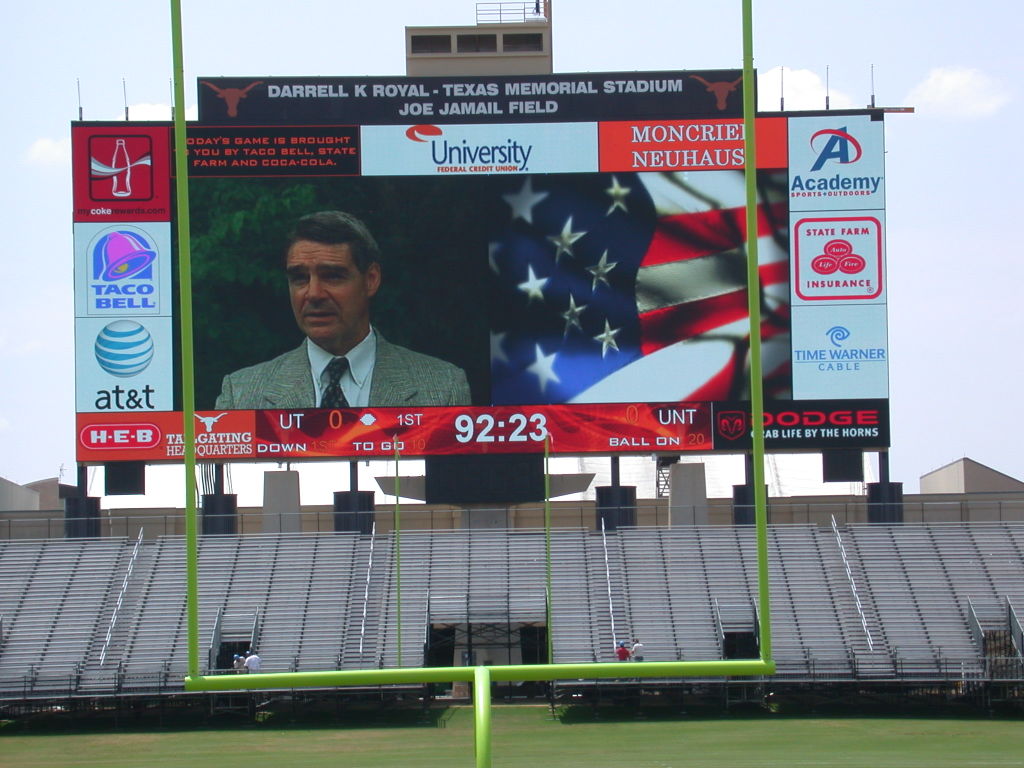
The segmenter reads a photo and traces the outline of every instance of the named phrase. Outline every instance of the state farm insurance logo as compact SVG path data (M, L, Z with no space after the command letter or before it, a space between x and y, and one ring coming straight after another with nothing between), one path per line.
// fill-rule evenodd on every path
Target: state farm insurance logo
M879 218L868 216L855 217L804 218L796 222L793 235L795 268L793 285L796 297L804 301L882 301L883 281L882 224Z
M856 254L850 241L845 239L834 239L825 243L822 253L812 259L811 267L816 274L829 275L838 271L848 275L856 274L864 270L867 264L863 256Z
M94 135L88 140L89 168L89 194L92 199L98 201L148 200L153 198L153 184L152 163L153 149L151 136L143 135Z
M749 422L747 413L743 411L722 411L717 414L716 421L718 434L724 438L730 440L735 440L745 435L749 430Z

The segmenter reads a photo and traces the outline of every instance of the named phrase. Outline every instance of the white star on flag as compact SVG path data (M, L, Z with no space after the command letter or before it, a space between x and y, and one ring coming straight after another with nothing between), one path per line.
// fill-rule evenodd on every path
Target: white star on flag
M566 321L564 333L567 336L571 328L575 328L582 331L582 326L580 318L587 305L576 306L574 297L571 293L569 296L569 306L567 310L561 314Z
M507 332L490 332L490 356L492 361L498 361L508 363L508 359L507 355L502 347L503 342L507 336Z
M612 175L612 185L604 191L612 198L612 203L605 215L611 215L616 209L620 209L625 213L629 213L625 204L625 199L629 194L631 190L629 187L624 187L620 185L617 177Z
M553 370L556 354L544 355L540 344L535 344L536 360L526 368L531 373L537 376L541 392L544 392L548 383L553 382L559 384L560 380Z
M594 339L602 344L602 358L605 357L609 348L619 351L619 348L615 340L615 336L619 333L621 329L612 329L606 318L604 332L594 337Z
M535 274L531 264L528 268L528 280L518 284L518 289L526 293L530 301L537 299L544 301L543 288L548 283L548 278L538 278Z
M527 177L522 187L518 192L502 195L503 199L512 207L512 220L520 218L532 225L533 208L548 196L549 192L534 192L532 188L532 177Z
M554 243L556 247L555 260L557 264L562 254L566 254L571 257L573 256L572 245L586 234L586 231L576 232L572 231L572 215L566 221L560 234L556 236L548 236L549 240Z
M617 262L607 262L608 252L606 249L597 263L586 268L593 275L592 290L596 290L599 283L610 284L606 276L617 266Z

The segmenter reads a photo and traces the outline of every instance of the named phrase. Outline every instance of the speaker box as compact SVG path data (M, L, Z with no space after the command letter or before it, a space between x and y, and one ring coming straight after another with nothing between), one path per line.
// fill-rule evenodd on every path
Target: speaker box
M128 462L104 463L105 495L145 495L145 462L128 461Z
M69 538L90 537L100 537L100 531L99 504L101 500L97 497L81 497L75 496L64 498L65 516L65 536Z
M823 482L863 482L864 478L863 465L863 453L857 449L833 449L822 451L822 474Z
M367 535L371 533L374 519L375 495L373 491L344 491L334 493L334 531L339 532L354 532Z
M425 499L427 504L491 504L500 505L544 501L544 470L542 454L506 454L500 455L433 456L426 459Z

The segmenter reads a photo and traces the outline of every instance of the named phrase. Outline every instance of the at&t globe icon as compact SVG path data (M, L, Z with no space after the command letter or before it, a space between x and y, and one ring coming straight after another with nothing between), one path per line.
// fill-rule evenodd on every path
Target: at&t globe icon
M154 357L154 345L150 333L139 323L129 320L117 320L105 326L97 336L95 344L95 355L98 363L104 371L115 376L126 378L136 375L145 369Z

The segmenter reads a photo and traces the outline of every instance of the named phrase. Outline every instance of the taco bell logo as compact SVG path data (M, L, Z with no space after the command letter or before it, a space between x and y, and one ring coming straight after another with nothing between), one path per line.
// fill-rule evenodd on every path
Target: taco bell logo
M130 311L146 314L152 314L158 311L156 283L153 266L158 254L152 238L138 228L105 229L91 243L89 249L91 279L88 288L89 314L106 314Z
M506 172L519 173L527 171L530 157L534 149L533 145L520 143L511 137L495 143L470 143L467 139L448 141L442 129L434 125L415 125L406 130L406 137L413 142L429 143L431 148L431 158L438 172L451 173L483 173Z
M812 149L815 149L818 153L814 163L810 168L811 172L819 171L829 160L844 165L857 162L863 155L861 145L844 127L839 129L825 129L818 131L812 135L810 141Z

